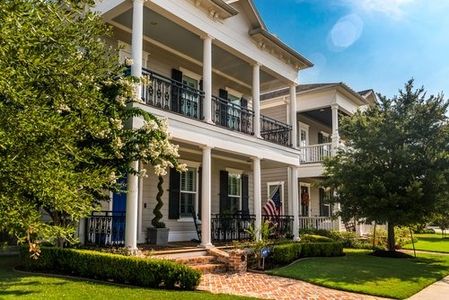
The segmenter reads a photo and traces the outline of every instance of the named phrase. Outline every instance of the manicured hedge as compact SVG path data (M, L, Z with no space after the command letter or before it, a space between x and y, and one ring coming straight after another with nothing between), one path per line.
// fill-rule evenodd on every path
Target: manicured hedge
M301 242L304 243L308 243L325 242L333 242L334 240L330 238L325 236L308 234L305 234L301 236Z
M270 258L273 264L278 265L284 265L292 262L300 258L305 257L320 257L343 256L343 244L339 242L308 243L292 242L294 243L282 244L273 246L273 250Z
M52 248L42 248L39 259L31 259L25 248L22 254L24 263L23 267L27 270L49 272L78 276L95 279L113 281L119 283L125 283L144 287L172 289L176 287L186 290L193 290L199 284L201 273L186 266L169 261L146 258L142 258L96 252L96 251L70 249Z

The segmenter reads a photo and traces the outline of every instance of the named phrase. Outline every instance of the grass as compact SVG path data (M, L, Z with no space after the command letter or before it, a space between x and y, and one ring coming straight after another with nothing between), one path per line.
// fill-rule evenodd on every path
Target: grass
M427 286L449 274L449 256L426 254L419 254L417 258L402 259L377 257L371 256L367 250L345 250L346 256L325 258L312 258L299 261L289 266L273 270L269 273L275 275L297 279L332 288L349 291L393 298L404 299L409 297Z
M247 299L253 299L222 294L216 295L205 292L194 292L155 290L143 288L117 286L119 285L105 284L84 280L69 279L46 276L24 274L16 272L12 269L17 263L17 259L13 257L0 256L0 299L49 299L106 299L110 300L117 299L148 299L157 300L170 299L203 300L220 299L224 300Z
M418 241L415 245L416 250L449 253L449 238L442 238L442 234L414 234ZM405 249L413 249L413 244L409 244L402 247Z

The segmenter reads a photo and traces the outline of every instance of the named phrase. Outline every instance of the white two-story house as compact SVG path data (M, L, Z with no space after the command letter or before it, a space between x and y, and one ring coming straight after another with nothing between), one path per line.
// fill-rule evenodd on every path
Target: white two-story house
M298 194L301 154L298 148L296 118L297 114L296 101L291 102L287 113L291 119L279 119L262 114L260 95L285 88L288 94L295 96L299 70L313 66L310 62L269 32L251 0L101 0L95 8L113 28L113 38L108 41L113 45L122 47L119 59L132 58L131 75L148 77L148 83L137 86L143 101L134 105L167 120L173 143L178 144L182 162L187 164L188 171L181 173L172 170L164 177L162 219L169 229L169 241L187 241L198 238L193 216L197 216L202 246L211 247L217 241L246 238L249 223L259 227L264 217L263 206L267 198L263 178L272 170L289 168L291 177L282 184L289 196ZM121 244L132 249L145 242L147 229L151 226L156 199L158 179L149 167L135 161L135 166L147 169L149 176L140 178L130 175L127 179L128 195L113 195L111 202L103 205L104 211L94 213L82 229L86 243ZM290 201L289 218L291 234L298 238L299 212L298 201ZM283 207L287 207L287 199L281 199ZM136 119L134 127L140 123Z
M297 129L297 147L300 152L300 159L298 195L293 195L293 201L298 201L299 211L299 228L312 228L334 230L345 230L344 225L338 219L332 218L333 212L339 209L338 204L333 207L327 203L327 191L319 185L323 175L323 158L333 155L337 148L344 145L344 137L340 136L338 129L340 116L353 114L357 110L362 110L376 102L376 96L373 90L368 90L357 93L344 83L325 83L323 84L304 84L296 86L296 118L294 125ZM290 89L281 89L262 95L262 113L283 122L290 123L291 112ZM272 185L287 183L291 176L286 168L263 170L263 178L262 187L269 190ZM293 214L293 205L289 205L286 213ZM290 199L289 190L285 190L288 199Z

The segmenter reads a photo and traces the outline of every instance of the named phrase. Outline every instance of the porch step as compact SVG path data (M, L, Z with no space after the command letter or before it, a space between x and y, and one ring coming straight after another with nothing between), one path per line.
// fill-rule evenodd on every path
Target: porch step
M197 265L214 263L217 262L217 258L215 256L205 255L203 256L191 257L187 257L174 259L175 262L192 266Z
M212 273L223 273L227 271L227 268L225 264L221 263L207 263L209 264L190 265L189 266L196 270L198 270L202 272L203 274Z

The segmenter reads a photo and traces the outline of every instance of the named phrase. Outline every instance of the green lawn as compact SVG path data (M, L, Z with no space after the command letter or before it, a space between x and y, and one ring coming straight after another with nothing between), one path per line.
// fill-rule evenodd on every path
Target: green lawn
M440 252L449 253L449 238L442 238L442 234L416 234L415 236L418 240L418 241L415 245L416 250L422 250L427 251ZM405 246L402 248L409 249L413 249L413 244L409 244Z
M126 287L108 284L104 284L81 280L65 279L47 276L42 276L23 274L13 271L12 268L16 263L16 259L9 257L0 257L0 299L62 299L149 299L153 300L166 299L193 299L198 300L221 299L225 300L238 299L251 299L249 298L239 297L228 295L216 295L204 292L191 292L173 291L155 290L140 288Z
M419 254L417 259L408 259L386 258L376 257L368 255L369 251L363 250L345 250L347 255L342 257L320 258L312 258L299 261L289 266L271 271L272 274L297 279L332 288L386 297L404 299L416 293L425 287L449 274L449 256L425 254Z

